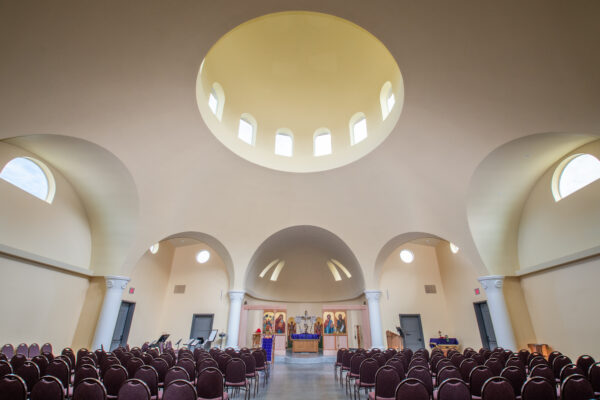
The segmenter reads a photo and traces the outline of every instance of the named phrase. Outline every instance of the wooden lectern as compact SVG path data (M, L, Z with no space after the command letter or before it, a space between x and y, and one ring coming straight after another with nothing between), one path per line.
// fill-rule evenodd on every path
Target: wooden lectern
M398 350L404 349L403 348L403 340L401 336L395 333L388 330L386 332L387 344L387 348L392 348Z

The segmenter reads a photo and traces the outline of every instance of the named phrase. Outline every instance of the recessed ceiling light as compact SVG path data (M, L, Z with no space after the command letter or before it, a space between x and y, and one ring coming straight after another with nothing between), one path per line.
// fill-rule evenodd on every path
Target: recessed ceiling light
M197 262L202 264L207 262L209 260L210 256L210 252L206 250L200 250L202 251L198 252L196 258Z
M411 263L414 259L414 255L412 251L405 249L404 249L400 251L400 257L403 262L407 263Z
M156 243L152 245L149 249L152 254L156 254L158 252L159 248L159 243Z
M453 243L451 241L449 245L452 252L452 253L456 254L459 250L459 249L460 248Z

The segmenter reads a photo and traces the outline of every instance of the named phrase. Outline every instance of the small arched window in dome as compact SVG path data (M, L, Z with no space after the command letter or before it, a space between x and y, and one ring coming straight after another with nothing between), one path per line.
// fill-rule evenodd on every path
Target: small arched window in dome
M19 157L13 159L6 164L0 173L0 178L18 187L28 193L48 203L52 203L55 191L55 185L53 176L48 167L39 161L28 157Z
M367 130L367 124L366 117L363 112L359 112L354 115L350 120L351 145L354 145L366 139L368 135Z
M255 119L249 113L245 113L241 115L238 132L238 138L248 144L253 145L255 144L255 140L257 128L257 124Z
M391 82L387 81L382 87L380 94L380 101L382 113L382 119L385 120L391 112L394 106L396 101L395 96L392 90L392 86Z
M222 87L218 82L214 82L210 92L208 101L208 105L210 109L220 122L223 114L224 105L225 101L225 96L224 91Z
M328 155L332 153L331 133L326 129L320 129L315 132L314 141L314 156L319 156Z
M287 130L281 130L276 133L275 142L275 154L277 155L291 157L293 154L293 137L291 131Z
M567 158L561 162L555 171L552 184L552 190L556 202L570 195L597 180L600 179L600 160L591 154L577 154Z

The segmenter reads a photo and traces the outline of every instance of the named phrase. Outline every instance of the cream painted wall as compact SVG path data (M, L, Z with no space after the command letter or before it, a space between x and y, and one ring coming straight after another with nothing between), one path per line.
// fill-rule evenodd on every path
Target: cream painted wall
M91 348L96 328L106 291L106 281L104 277L94 277L90 279L88 289L86 293L76 330L74 335L72 349L86 348Z
M425 342L427 347L429 338L438 336L439 330L452 337L456 334L451 331L452 327L448 312L443 284L438 265L435 247L411 243L406 243L390 254L383 265L379 287L383 292L381 299L381 314L384 332L388 330L395 332L400 323L398 314L420 314ZM413 262L409 264L402 262L399 256L399 251L405 248L411 250L414 254L415 258ZM426 294L424 287L427 283L435 285L437 290L437 294Z
M2 323L0 329L0 342L16 344L24 342L29 344L35 342L42 344L49 341L57 351L71 346L88 287L88 278L76 275L69 274L3 257L0 257L0 274L3 283L0 292L0 304L2 304Z
M478 350L482 344L473 303L487 300L485 292L477 279L479 276L462 251L455 254L451 252L448 242L443 241L435 249L445 296L443 300L447 305L447 311L449 316L450 336L456 336L461 344L462 348L471 347ZM478 287L480 295L474 294Z
M128 340L131 345L139 346L146 341L156 340L161 332L161 319L168 289L172 263L175 251L172 245L167 241L160 243L159 250L155 255L148 251L141 258L132 274L130 282L124 291L122 300L136 303ZM135 289L133 294L128 293L131 287Z
M596 141L581 147L559 159L555 164L551 166L533 188L523 209L520 225L518 242L519 258L521 269L547 262L585 250L595 247L600 245L600 184L600 180L593 183L559 201L555 202L551 189L552 177L559 162L572 154L589 153L600 159L600 141Z
M596 359L600 359L600 347L597 340L600 335L600 321L595 310L598 303L597 292L600 279L600 258L595 258L583 261L570 265L527 275L521 278L521 283L536 337L539 343L545 343L574 359L582 354L590 354Z
M521 349L527 349L529 343L537 343L536 338L524 293L519 277L506 277L504 281L503 291L510 317L517 346Z
M77 194L66 179L50 165L46 164L51 171L56 182L56 191L54 201L50 204L35 197L0 178L0 197L2 204L0 208L0 243L12 247L83 268L90 268L91 246L91 238L90 229L86 212ZM39 157L18 147L0 142L0 169L13 158L25 156L34 158L44 162Z

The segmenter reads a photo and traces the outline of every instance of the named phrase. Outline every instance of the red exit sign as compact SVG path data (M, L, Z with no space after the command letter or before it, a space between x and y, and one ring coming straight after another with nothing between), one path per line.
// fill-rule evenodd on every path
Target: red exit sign
M129 289L129 294L134 294L135 290L136 289L132 287L132 288Z
M476 288L474 289L475 295L479 295L480 293L480 289L478 288Z

